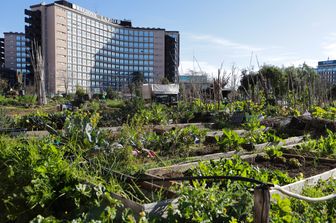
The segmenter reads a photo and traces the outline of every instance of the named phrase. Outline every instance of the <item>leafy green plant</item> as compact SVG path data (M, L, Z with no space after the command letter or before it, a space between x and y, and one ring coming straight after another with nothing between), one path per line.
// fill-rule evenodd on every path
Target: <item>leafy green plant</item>
M252 213L253 199L251 193L247 190L245 190L243 185L238 184L233 187L228 187L224 189L221 188L216 184L209 187L204 183L199 183L193 180L192 187L187 186L183 186L180 188L177 209L170 207L167 219L170 222L244 222L253 222Z
M276 222L285 223L296 222L300 223L309 222L335 222L336 218L336 212L335 208L336 204L335 198L328 201L322 202L311 203L293 198L282 198L278 195L273 195L274 202L272 202L270 216L271 222ZM302 195L310 197L320 197L335 193L336 179L330 179L325 181L320 180L317 185L313 186L307 186L303 188Z
M230 159L222 159L219 161L201 162L198 167L190 171L190 174L194 176L240 176L244 177L251 178L267 183L272 183L280 185L286 184L294 182L294 179L288 176L288 174L281 171L277 170L272 171L267 169L262 169L251 165L247 162L242 160L239 156L234 156ZM230 184L230 181L227 181L225 185ZM245 183L245 185L250 185L249 183Z
M171 207L168 212L168 218L169 222L253 222L252 210L253 206L253 196L250 190L256 186L248 182L225 180L221 182L205 181L192 181L191 185L182 185L179 189L179 197L176 210ZM232 159L222 159L219 161L201 162L198 167L188 171L186 174L194 176L239 176L256 179L265 182L269 182L282 185L295 181L286 174L280 171L273 171L257 168L252 166L235 155Z
M315 117L328 119L335 120L336 118L336 108L331 106L326 108L325 109L318 106L315 106L313 107L312 116Z
M333 132L329 130L327 130L327 135L326 137L322 136L318 139L317 140L313 139L310 139L299 146L299 150L303 150L301 151L306 152L312 153L315 155L325 157L336 157L336 133Z
M25 104L31 105L36 104L37 98L35 95L26 95L18 97L18 101L19 103L24 105Z
M57 130L57 129L61 129L63 128L66 116L65 113L61 112L52 113L48 113L41 111L38 110L37 112L19 117L17 117L15 121L15 125L20 128L26 128L30 130L35 130L37 129L41 130L45 130L45 125L48 125Z
M4 111L6 110L0 109L0 129L3 128L3 129L10 128L14 127L14 122L15 122L13 118L7 115L8 114Z
M260 124L260 120L255 116L251 116L246 123L243 124L243 127L248 130L247 134L245 136L247 142L250 143L259 144L267 142L277 142L281 141L281 138L276 135L275 132L269 129L266 129L266 127Z
M12 221L27 222L33 219L39 215L54 217L57 219L70 220L87 214L87 219L99 218L103 213L110 212L105 208L109 207L115 211L120 204L110 196L112 186L107 182L89 172L86 172L80 157L76 158L72 158L72 162L66 158L68 148L55 146L55 139L52 137L41 139L12 139L0 136L0 193L2 198L0 202L0 222Z
M272 159L282 157L283 153L281 150L281 147L275 146L270 146L266 148L265 151L268 156Z
M198 127L192 125L184 128L176 128L164 133L160 138L160 142L159 146L161 149L161 154L170 154L174 155L179 154L184 154L189 151L188 150L191 145L193 145L201 143L204 139L206 134L206 130L199 129Z
M246 142L244 138L240 137L235 131L227 129L223 129L223 135L219 136L217 134L215 137L217 143L222 151L233 150L239 150L241 149L241 145Z
M170 114L174 122L176 123L180 122L187 123L193 118L194 118L194 111L192 106L188 103L184 101L179 101L176 107L172 107L171 111L170 109Z
M134 125L141 125L156 124L154 125L161 124L167 124L168 122L168 114L166 108L166 106L161 104L153 104L148 108L144 108L138 111L133 117L130 122Z
M247 119L246 123L242 124L242 125L246 130L250 131L254 131L258 130L262 128L263 130L265 127L266 126L262 126L260 123L260 121L256 115L252 115Z
M99 121L99 114L97 113L89 114L91 113L79 110L76 112L68 113L64 126L64 130L62 133L62 138L69 142L76 142L78 147L83 150L87 152L93 152L97 150L107 150L109 143L105 140L104 136L98 128L97 126Z

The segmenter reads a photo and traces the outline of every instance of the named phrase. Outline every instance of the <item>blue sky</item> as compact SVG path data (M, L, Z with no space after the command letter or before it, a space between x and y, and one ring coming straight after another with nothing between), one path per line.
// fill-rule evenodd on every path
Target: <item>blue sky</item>
M152 0L73 0L71 2L105 16L118 19L131 19L134 26L151 27L157 27L180 31L181 39L181 62L180 71L185 72L192 68L199 69L194 56L200 65L201 69L210 73L215 73L223 61L227 71L234 64L239 70L249 66L252 52L252 64L256 70L258 57L259 64L290 65L298 65L304 62L312 66L316 66L318 60L336 59L336 1L332 0L242 0L172 0L168 1ZM29 5L39 3L41 1L27 0L12 0L5 2L0 10L0 32L11 31L23 31L24 23L23 12Z

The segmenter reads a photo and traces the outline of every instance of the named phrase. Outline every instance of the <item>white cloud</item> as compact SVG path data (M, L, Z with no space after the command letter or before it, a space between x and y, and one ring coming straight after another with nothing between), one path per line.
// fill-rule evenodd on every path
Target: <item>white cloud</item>
M210 78L217 77L218 71L221 67L221 64L216 65L208 63L209 62L204 61L200 61L199 60L198 65L196 61L181 61L180 64L179 70L180 74L188 74L192 73L190 71L200 72L198 73L205 72L208 76ZM221 69L221 74L222 76L224 72L227 75L231 73L232 71L232 66L236 67L235 68L235 73L240 72L240 68L235 64L227 64L223 63L222 70Z
M322 44L322 48L324 51L324 55L325 55L329 58L336 58L336 33L330 33L330 34L326 36L324 42Z
M204 61L198 61L198 65L196 61L190 61L186 60L180 62L179 70L180 74L184 74L188 73L192 70L198 72L204 72L208 74L209 76L217 74L217 71L219 67L216 67L216 65L210 64L208 62Z
M288 62L283 65L288 66L299 66L304 64L304 63L311 67L315 67L317 66L318 60L314 59L309 59L305 58L307 59L299 59Z
M248 69L258 70L258 67L265 64L279 66L298 66L304 63L315 68L317 65L317 59L311 56L308 58L299 53L299 50L282 46L272 45L251 45L234 41L224 38L212 35L205 35L190 33L183 33L182 44L187 48L183 52L181 59L180 73L184 74L191 70L201 71L196 61L194 63L191 59L195 57L199 60L199 64L202 70L208 74L216 76L222 61L225 61L223 69L230 73L232 64L236 64L237 70ZM334 52L336 57L336 32L332 35L329 35L327 39L329 44L324 46L324 49Z
M201 41L208 44L212 44L216 47L222 47L234 49L239 50L247 51L251 52L252 51L256 52L261 51L264 49L262 48L253 46L241 43L239 43L220 37L218 37L210 35L203 35L189 34L190 38L197 41Z

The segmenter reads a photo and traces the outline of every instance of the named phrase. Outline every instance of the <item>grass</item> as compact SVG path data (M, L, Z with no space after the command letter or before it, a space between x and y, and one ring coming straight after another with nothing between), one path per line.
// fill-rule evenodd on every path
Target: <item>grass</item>
M123 100L115 99L108 99L106 100L106 104L108 107L115 108L119 108L123 106L124 105L124 101Z
M54 104L51 103L44 106L30 107L27 108L22 106L2 106L2 108L8 115L13 117L16 116L20 116L27 115L32 113L36 113L38 109L39 110L48 113L50 113L57 112L57 108L55 104Z

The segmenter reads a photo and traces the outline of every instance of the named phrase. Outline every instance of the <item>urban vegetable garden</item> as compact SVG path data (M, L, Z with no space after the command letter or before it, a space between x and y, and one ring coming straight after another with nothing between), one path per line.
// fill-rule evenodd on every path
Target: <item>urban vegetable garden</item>
M176 105L167 105L144 101L137 96L129 100L115 99L93 99L79 103L78 108L60 111L56 110L56 106L74 100L65 97L52 99L48 105L31 109L26 107L36 106L33 97L25 96L10 99L0 96L0 172L0 222L192 222L336 222L336 201L335 197L336 179L336 108L329 96L318 93L317 81L311 85L290 81L283 86L288 91L280 98L283 90L276 92L277 82L271 83L272 79L251 85L253 79L261 73L245 77L250 79L249 88L245 88L245 97L240 96L224 102L199 98L181 99ZM260 198L257 192L265 193ZM268 207L265 203L270 195ZM256 202L262 198L261 206Z

